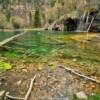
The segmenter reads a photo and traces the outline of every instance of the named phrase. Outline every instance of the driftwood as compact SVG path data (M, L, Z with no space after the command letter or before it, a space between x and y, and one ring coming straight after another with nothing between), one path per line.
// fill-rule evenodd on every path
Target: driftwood
M6 97L7 98L17 100L24 100L24 98L16 97L10 95L8 91L5 95Z
M74 74L78 76L86 79L96 83L99 84L100 84L100 81L92 78L79 73L80 72L77 72L72 69L62 65L58 65L61 67Z
M27 31L23 32L19 34L13 36L4 40L0 42L0 46L2 46L11 41L20 36L25 34L26 32Z
M36 74L31 80L31 82L28 90L25 96L24 100L28 100L29 97L31 93L33 86L34 80L35 82Z
M8 91L5 95L5 98L7 98L15 100L28 100L29 97L31 93L33 86L33 84L36 78L36 74L31 80L29 88L24 98L17 97L13 96L10 95Z

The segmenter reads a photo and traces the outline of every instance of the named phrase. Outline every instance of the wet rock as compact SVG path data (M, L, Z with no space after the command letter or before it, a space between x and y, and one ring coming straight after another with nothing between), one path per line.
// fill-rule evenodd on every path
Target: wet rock
M87 100L88 96L87 98L87 95L82 91L75 94L75 95L77 99L86 100Z

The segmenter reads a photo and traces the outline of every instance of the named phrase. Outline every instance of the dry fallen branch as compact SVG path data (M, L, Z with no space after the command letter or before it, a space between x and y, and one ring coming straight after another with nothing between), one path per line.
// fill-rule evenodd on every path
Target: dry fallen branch
M33 86L34 80L35 82L36 74L31 80L29 88L24 98L16 97L10 95L8 91L5 95L6 98L17 100L28 100L29 97L31 93Z
M25 96L24 100L28 100L29 97L31 93L34 81L35 81L36 75L31 79L31 82L28 90Z
M81 77L91 81L96 83L99 84L100 84L100 81L89 77L84 75L77 72L72 69L62 65L58 65L61 67L67 70L68 71L69 71L74 74Z
M24 100L24 98L16 97L10 95L8 91L5 95L7 98L17 100Z

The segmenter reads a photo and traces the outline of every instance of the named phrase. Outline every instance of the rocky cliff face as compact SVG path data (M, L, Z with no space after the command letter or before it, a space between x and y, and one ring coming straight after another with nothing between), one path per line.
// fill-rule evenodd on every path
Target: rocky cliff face
M72 16L68 18L67 17L64 21L64 31L83 31L96 32L100 32L100 10L97 10L90 12L90 14L84 14L86 15L82 14L84 15L79 17L77 16L76 18L72 18Z
M100 10L95 16L94 20L90 29L91 32L100 32Z

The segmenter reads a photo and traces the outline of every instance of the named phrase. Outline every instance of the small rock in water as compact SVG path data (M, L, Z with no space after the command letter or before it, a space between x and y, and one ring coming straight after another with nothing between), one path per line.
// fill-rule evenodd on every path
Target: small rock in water
M0 91L0 100L2 99L6 91L4 90L2 91Z
M75 62L78 60L75 58L72 60Z
M87 98L87 95L82 91L75 94L75 95L77 99L86 100L87 100L88 96Z

